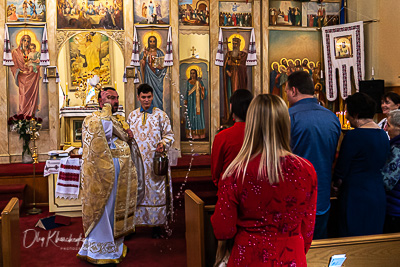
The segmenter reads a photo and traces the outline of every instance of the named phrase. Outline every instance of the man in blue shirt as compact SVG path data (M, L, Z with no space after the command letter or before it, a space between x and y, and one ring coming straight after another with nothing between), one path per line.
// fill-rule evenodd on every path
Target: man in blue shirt
M306 71L296 71L289 76L286 86L286 91L288 99L290 105L289 112L291 120L291 147L293 153L309 160L313 165L316 171L318 178L318 189L316 221L314 233L314 239L327 238L327 225L329 216L332 164L334 160L338 142L341 132L341 125L334 113L318 104L318 100L313 97L314 93L314 88L311 76Z

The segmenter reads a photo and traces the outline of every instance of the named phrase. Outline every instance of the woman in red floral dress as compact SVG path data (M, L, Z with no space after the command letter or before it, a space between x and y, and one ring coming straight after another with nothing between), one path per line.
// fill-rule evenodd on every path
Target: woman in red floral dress
M218 201L215 208L215 212L211 219L215 235L218 240L235 238L234 245L229 259L228 266L306 266L306 254L312 241L315 220L317 193L317 178L314 168L310 162L290 152L290 121L287 107L283 100L277 96L264 94L256 97L251 103L247 114L244 143L238 155L227 169L220 183L218 194Z

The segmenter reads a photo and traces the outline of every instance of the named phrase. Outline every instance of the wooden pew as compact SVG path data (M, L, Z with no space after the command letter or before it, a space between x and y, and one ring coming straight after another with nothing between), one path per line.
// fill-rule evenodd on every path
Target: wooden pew
M186 236L186 243L187 265L189 267L197 267L212 266L215 261L215 254L217 247L217 241L213 233L210 218L214 211L215 207L214 205L204 205L204 202L194 193L190 190L185 190L185 214Z
M375 266L395 267L400 266L400 233L396 233L392 234L387 234L351 237L339 238L334 238L318 240L313 241L310 249L307 254L307 260L308 266L328 266L329 260L331 256L339 254L346 254L346 260L343 265L348 266L377 267Z
M346 254L347 258L343 266L355 266L370 267L383 266L388 267L400 266L400 233L394 234L388 234L364 236L340 238L334 238L319 240L314 240L307 255L307 260L308 266L328 266L330 257L337 254ZM190 190L185 190L185 213L186 235L187 267L198 267L213 266L217 245L217 241L214 235L211 223L210 218L214 211L215 205L204 205L204 202L195 194Z
M0 255L1 259L0 262L0 266L7 267L13 267L20 266L20 237L19 214L19 202L18 198L12 198L10 201L1 213L0 224L1 222L1 250Z

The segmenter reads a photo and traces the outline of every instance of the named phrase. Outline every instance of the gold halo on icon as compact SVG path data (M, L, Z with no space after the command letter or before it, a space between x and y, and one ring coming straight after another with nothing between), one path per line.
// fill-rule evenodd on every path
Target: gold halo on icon
M288 64L288 60L285 58L281 58L280 63L282 66L283 64L283 60L287 61L286 62L286 64Z
M193 69L197 71L197 78L201 78L202 76L202 71L200 67L196 65L192 65L188 67L186 71L187 80L188 79L190 79L190 71Z
M308 63L310 62L308 58L303 58L303 60L301 62L302 66L304 62L306 59ZM308 67L308 64L307 65Z
M18 46L19 48L20 42L20 41L24 35L29 35L31 38L31 44L35 44L36 46L36 51L39 52L40 52L41 48L40 42L36 39L36 34L30 30L24 29L23 29L17 34L16 39L16 46Z
M157 48L161 48L160 47L162 43L162 38L160 34L158 32L154 31L148 31L143 35L142 42L142 47L148 47L148 38L152 36L154 36L157 40Z
M275 63L274 61L271 65L271 69L274 70L273 66L275 65L273 64L277 64L278 65L278 69L279 71L279 66L280 64L279 63L275 61Z
M313 61L309 61L308 66L311 70L312 66L311 68L311 62L314 66L313 69L314 67L315 69L316 65Z
M321 83L316 83L314 87L316 91L317 89L318 85L319 86L319 90L322 91L323 88Z
M287 72L287 68L283 65L279 65L278 69L281 74L283 69L283 72Z
M240 51L244 51L243 50L245 47L246 43L242 35L237 33L233 34L228 38L228 47L229 51L232 51L233 49L233 38L239 38L241 40L240 47Z
M351 43L349 39L347 38L349 37L341 37L343 38L338 38L336 41L336 45L335 43L336 49L340 49L340 48L342 45L344 43L346 47L350 47L351 45Z

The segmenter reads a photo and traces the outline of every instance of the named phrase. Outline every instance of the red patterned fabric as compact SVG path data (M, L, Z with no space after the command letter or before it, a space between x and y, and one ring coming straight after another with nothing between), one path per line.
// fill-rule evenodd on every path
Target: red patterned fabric
M284 180L276 184L270 185L268 181L257 179L258 168L261 156L257 156L249 163L243 183L241 173L236 180L235 175L220 181L218 196L218 201L215 208L215 212L211 219L217 239L227 239L235 237L233 249L227 266L307 266L305 254L306 254L312 241L315 220L317 193L317 178L314 168L310 162L299 157L287 156L282 164L282 169Z
M245 122L236 122L233 126L229 128L222 131L216 135L213 143L211 157L211 171L213 180L215 185L218 186L218 182L223 175L226 169L229 165L235 158L239 152L242 146L244 138Z

